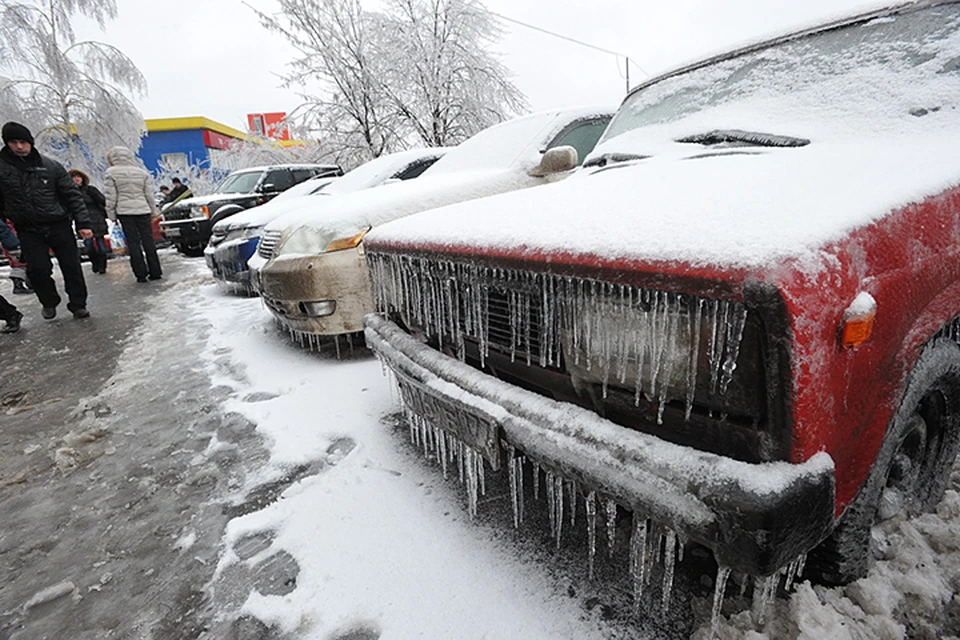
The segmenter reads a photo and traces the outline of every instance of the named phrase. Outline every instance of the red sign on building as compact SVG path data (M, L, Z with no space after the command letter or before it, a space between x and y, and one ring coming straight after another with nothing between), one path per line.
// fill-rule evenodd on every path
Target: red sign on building
M249 131L253 134L259 136L279 140L289 140L290 136L286 121L286 112L274 112L272 113L265 113L247 114Z

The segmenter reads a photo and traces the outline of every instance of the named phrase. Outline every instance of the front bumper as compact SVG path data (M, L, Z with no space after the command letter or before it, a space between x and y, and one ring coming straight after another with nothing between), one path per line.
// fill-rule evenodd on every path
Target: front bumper
M256 250L259 238L254 237L222 242L215 247L209 245L204 251L204 255L207 266L211 269L214 278L225 283L249 286L250 282L250 272L246 263Z
M195 246L204 246L210 237L212 226L208 218L192 218L191 219L163 221L160 224L161 231L165 238L178 245Z
M374 310L369 274L362 249L355 248L318 255L272 259L257 271L255 286L270 311L294 332L322 336L333 336L362 331L363 317ZM334 301L334 311L327 315L319 316L309 313L309 305L323 301Z
M501 465L501 439L558 475L576 480L585 491L594 490L713 550L719 564L755 576L768 576L817 545L833 528L835 484L833 461L827 453L819 453L802 464L776 463L750 464L674 444L609 422L593 412L535 394L494 378L418 342L392 322L372 313L365 318L367 344L396 375L404 405L429 424L446 430L481 453L495 470Z

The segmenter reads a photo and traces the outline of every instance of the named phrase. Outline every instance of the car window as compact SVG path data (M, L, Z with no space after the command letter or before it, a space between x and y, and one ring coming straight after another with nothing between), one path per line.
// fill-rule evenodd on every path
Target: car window
M595 146L609 123L610 117L575 123L559 134L546 148L550 149L555 147L567 145L575 148L578 154L578 163L582 163Z
M294 180L291 171L283 169L269 171L263 181L262 185L273 185L270 190L275 191L283 191L293 186Z
M393 177L394 179L405 180L413 179L419 176L434 163L439 159L436 156L431 158L424 158L416 161L396 173Z
M310 169L292 169L293 179L293 183L298 184L313 177L315 175L315 171Z
M256 187L262 174L262 171L249 171L240 173L232 173L216 188L216 193L252 193Z

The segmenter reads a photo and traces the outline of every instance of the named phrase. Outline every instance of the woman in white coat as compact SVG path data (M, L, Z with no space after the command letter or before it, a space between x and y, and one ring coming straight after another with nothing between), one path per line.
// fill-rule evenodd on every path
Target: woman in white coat
M159 280L162 275L160 263L153 237L151 215L160 215L154 199L153 181L149 173L139 165L133 153L127 147L115 146L106 153L106 160L109 166L105 174L105 192L107 213L110 219L119 222L126 237L132 270L138 282L144 283L150 280Z

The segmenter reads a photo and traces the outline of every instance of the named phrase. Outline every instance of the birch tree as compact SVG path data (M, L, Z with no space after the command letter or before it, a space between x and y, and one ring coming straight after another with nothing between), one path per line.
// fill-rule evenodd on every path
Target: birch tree
M71 25L71 17L81 15L94 19L101 26L117 15L116 0L0 0L0 68L4 69L6 78L0 81L0 91L20 105L19 111L33 131L38 145L45 151L76 167L95 169L100 166L106 151L111 145L120 144L137 150L144 130L143 117L127 95L138 97L146 94L146 80L133 62L114 46L98 41L78 41Z
M383 11L365 11L358 0L279 0L280 10L273 15L257 12L265 28L282 35L300 52L284 78L286 85L297 90L304 102L290 116L311 128L329 145L342 149L338 161L345 165L358 164L377 156L416 145L454 145L481 130L527 108L525 98L508 79L508 71L488 49L500 32L494 17L477 0L386 0Z

